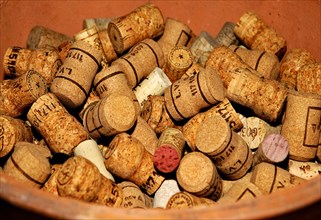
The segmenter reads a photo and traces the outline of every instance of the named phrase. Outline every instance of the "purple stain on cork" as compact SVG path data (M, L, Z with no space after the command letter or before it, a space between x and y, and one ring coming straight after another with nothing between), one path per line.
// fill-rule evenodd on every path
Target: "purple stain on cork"
M156 150L153 157L153 161L156 168L160 171L164 173L168 173L172 172L178 167L180 160L180 156L177 150L170 145L168 144L164 144L156 149Z
M263 152L267 158L268 158L272 161L277 162L275 163L282 162L288 156L289 150L289 145L287 139L280 134L269 134L268 137L267 135L261 144L261 145Z

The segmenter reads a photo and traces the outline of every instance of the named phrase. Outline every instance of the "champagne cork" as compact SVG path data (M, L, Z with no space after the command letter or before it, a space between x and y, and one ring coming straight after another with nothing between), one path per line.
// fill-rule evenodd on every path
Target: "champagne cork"
M91 88L92 82L100 64L102 57L101 52L87 42L83 41L77 41L72 45L62 66L58 70L56 75L50 87L51 92L55 94L62 103L68 108L74 108L78 107L83 104L89 93Z
M166 89L164 94L165 104L167 110L169 114L174 120L179 121L190 118L198 113L203 109L211 106L221 101L225 98L225 90L222 81L216 71L216 70L210 68L206 68L205 70L196 75L189 78L177 80L170 87Z
M14 147L17 142L25 141L28 142L32 142L33 138L32 130L31 130L30 126L29 126L20 119L4 115L0 115L0 158L4 157L10 153Z
M225 119L229 124L229 125L233 131L237 131L243 127L243 125L241 121L233 107L227 98L226 97L223 101L207 110L207 111L200 113L194 116L186 122L183 126L183 133L186 141L190 148L194 151L196 150L195 143L195 141L198 129L205 120L213 115L213 114L218 115Z
M111 94L110 96L102 98L101 100L90 107L88 109L84 114L84 118L83 123L85 129L93 139L100 139L104 136L112 136L119 133L126 131L133 127L138 116L135 107L133 100L127 96L123 95L115 94Z
M306 180L294 175L283 169L272 164L264 162L263 162L255 166L255 167L253 171L252 176L250 181L256 185L262 192L264 194L268 194L279 190L283 190L287 188L294 187L302 183Z
M51 170L50 175L46 182L44 184L42 188L40 189L46 192L48 192L54 195L59 196L57 184L57 178L58 174L60 171L62 167L62 164L55 164L51 166Z
M140 190L140 188L135 184L129 181L124 181L122 182L117 184L119 188L123 191L123 197L121 207L126 208L139 208L143 209L152 208L149 206L151 198L150 198Z
M264 195L263 194L259 188L254 184L248 181L246 182L232 184L234 185L224 194L225 195L216 202L219 204L230 204L239 201L250 201L262 195Z
M166 208L166 206L170 198L176 193L180 192L180 190L177 181L174 179L166 179L155 193L153 201L153 208Z
M152 95L147 97L147 99L143 106L141 116L149 125L155 132L157 134L161 134L166 128L170 127L174 127L175 125L173 121L170 117L166 109L165 104L164 97L159 95Z
M144 39L138 43L133 46L128 52L128 53L122 56L113 62L112 65L118 65L120 69L124 72L131 88L135 87L145 78L157 67L162 67L164 64L164 58L162 50L158 43L151 39Z
M173 83L182 77L185 73L191 66L193 63L193 56L189 49L187 47L181 46L174 46L170 51L168 55L166 64L164 68L164 71L172 83Z
M108 178L104 177L106 176L101 175L101 182L100 187L97 193L96 200L95 198L95 203L107 206L108 207L121 207L122 202L123 198L123 192L121 188L118 185Z
M133 100L137 114L140 114L141 110L140 104L135 94L132 90L128 83L128 82L124 73L119 67L118 65L112 65L110 66L105 68L101 71L97 73L95 77L93 82L94 90L96 91L100 98L103 98L115 93L128 96L129 97Z
M114 182L115 181L112 175L106 168L104 164L104 159L102 155L102 153L98 147L97 143L93 140L86 140L82 142L78 145L78 146L74 148L73 152L75 156L81 156L91 161L98 169L101 174L108 179Z
M102 177L98 169L95 165L85 158L80 156L74 156L65 161L62 166L58 174L57 179L57 186L59 195L65 197L69 197L78 199L83 200L88 202L95 201L97 197L97 193L99 192L102 180L101 181Z
M269 134L269 135L265 137L263 141L260 144L258 148L255 152L253 156L253 161L252 166L254 167L258 164L262 162L266 162L274 164L279 163L283 161L287 158L289 151L289 146L288 142L282 135L278 134Z
M197 74L202 71L204 71L204 67L202 66L198 63L193 63L191 67L187 70L181 78L183 79L188 78Z
M270 123L274 123L279 119L284 108L285 101L287 96L287 91L281 84L274 80L266 80L258 77L254 75L247 69L239 68L231 72L232 78L227 88L227 97L229 100L249 108L259 117L264 120Z
M138 102L139 102L141 107L143 107L144 101L146 101L149 95L163 95L164 91L168 87L172 84L168 77L167 76L163 71L163 70L158 67L156 67L140 84L135 87L133 91L137 98Z
M158 7L151 3L147 3L137 8L128 14L117 18L110 22L108 26L108 32L113 45L116 52L120 54L130 48L137 43L147 38L155 38L159 36L163 33L164 29L164 19L162 14Z
M289 88L294 89L296 89L297 81L297 77L299 69L306 64L313 63L316 61L312 54L308 51L304 49L298 48L294 48L286 53L280 63L280 67L279 80L283 83Z
M298 70L297 79L297 89L299 92L303 92L316 94L321 96L321 64L320 62L317 62L313 63L307 64L303 66Z
M220 173L224 178L232 180L240 178L246 174L251 167L252 163L252 153L250 149L246 143L238 134L231 130L231 129L225 120L221 117L217 115L213 115L202 122L201 126L198 129L195 142L197 150L198 150L210 157L213 162Z
M281 126L275 126L275 127L269 124L263 120L257 117L251 116L247 118L244 117L244 119L243 128L238 133L245 141L252 150L253 150L257 149L266 136L273 133L276 134L280 134L281 128Z
M32 125L42 136L45 139L48 146L54 153L61 153L65 154L70 155L76 146L83 141L88 139L88 135L87 133L79 121L73 116L69 113L53 93L47 93L39 98L31 107L27 114L28 119Z
M157 42L158 42L163 51L165 59L169 56L168 55L173 47L178 46L183 46L187 47L189 42L191 41L192 35L192 31L189 26L185 24L180 21L173 18L167 18L165 23L163 35L161 37Z
M209 206L215 204L215 203L213 200L196 196L190 193L183 191L184 192L179 192L174 194L169 200L166 206L167 209L179 209L190 208L200 206Z
M290 159L288 162L288 166L287 170L293 175L300 177L304 179L309 180L320 175L321 173L321 164L314 162L304 162L292 160Z
M289 145L289 158L300 161L307 161L312 160L315 158L317 150L319 143L320 125L321 115L321 96L305 93L293 92L288 94L287 100L286 109L282 124L281 135L285 137L288 141Z
M273 53L278 56L279 60L281 60L285 53L287 48L287 43L283 36L282 36L272 27L267 24L257 15L253 12L248 11L241 16L234 29L235 34L247 47L253 49L257 49Z
M47 93L47 85L45 79L39 74L33 70L29 70L29 71L22 75L14 79L5 80L0 83L0 114L4 114L13 117L17 117L23 114L37 99L39 97Z
M51 155L50 151L40 146L27 142L17 142L15 146L14 150L11 156L4 165L3 170L6 174L13 177L19 181L33 187L40 188L45 182L50 175L51 167L50 169L50 164L48 159Z
M20 76L24 74L29 70L33 70L40 74L46 81L48 85L50 85L59 67L61 66L62 62L59 55L57 48L47 46L47 47L40 48L33 51L17 47L11 47L6 50L4 57L4 71L7 76L11 76L15 77Z
M48 28L49 27L40 26L38 25L33 27L29 33L27 41L27 48L31 50L33 50L44 47L49 46L54 47L58 47L62 42L67 41L72 41L71 37L67 35Z
M233 45L230 45L229 48L238 55L239 55L242 60L246 63L253 69L257 71L263 78L272 79L277 79L279 74L280 68L280 63L277 56L273 53L267 52L260 50L248 50L248 49Z
M156 149L153 156L153 161L155 166L160 172L165 173L170 173L174 171L178 166L183 155L183 151L185 146L185 140L182 132L176 128L167 128L167 129L163 131L159 139L157 148Z
M144 146L147 151L153 156L158 145L158 138L155 132L145 120L140 116L138 116L137 119L136 123L134 126L133 131L131 134L131 136L135 138L141 142Z
M179 186L184 190L196 196L201 197L205 197L215 201L221 197L222 191L222 180L218 173L216 168L212 161L206 156L200 152L192 152L185 155L182 159L177 170L176 175Z
M112 173L121 178L131 181L146 191L148 195L152 195L160 186L163 181L164 181L164 177L158 174L155 169L152 159L152 155L146 150L141 142L136 139L125 133L121 133L116 135L110 143L107 149L103 155L105 159L105 165L108 170Z

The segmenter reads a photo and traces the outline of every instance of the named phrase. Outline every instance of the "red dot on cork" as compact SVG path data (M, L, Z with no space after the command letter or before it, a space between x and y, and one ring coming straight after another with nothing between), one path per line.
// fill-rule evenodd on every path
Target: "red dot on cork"
M178 167L180 160L180 156L177 150L170 145L166 144L159 146L156 150L153 157L153 161L156 168L160 171L164 173L169 173L173 171Z

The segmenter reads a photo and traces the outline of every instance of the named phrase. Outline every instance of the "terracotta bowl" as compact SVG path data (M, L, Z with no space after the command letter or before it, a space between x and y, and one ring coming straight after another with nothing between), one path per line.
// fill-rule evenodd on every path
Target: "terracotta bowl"
M258 198L249 202L239 202L228 205L215 205L204 208L195 208L183 210L164 210L160 209L134 210L115 208L109 208L67 198L57 197L39 190L27 187L4 174L0 172L0 215L9 210L31 213L38 217L46 217L68 219L148 219L156 218L161 219L265 219L269 218L278 219L289 219L316 218L321 216L321 175L299 186ZM274 27L278 32L284 36L288 43L288 50L295 48L304 48L311 52L317 59L321 60L321 4L319 0L299 1L216 1L153 1L162 11L164 17L171 17L179 20L189 25L197 36L200 31L204 30L215 36L226 21L236 22L243 13L249 10L256 12L266 23ZM92 18L122 16L148 1L20 1L8 1L0 1L1 18L0 55L2 59L6 49L11 46L17 46L26 47L26 43L29 32L36 25L41 25L65 34L72 36L81 30L83 19ZM0 80L3 79L3 68L1 63ZM10 210L8 204L12 205Z

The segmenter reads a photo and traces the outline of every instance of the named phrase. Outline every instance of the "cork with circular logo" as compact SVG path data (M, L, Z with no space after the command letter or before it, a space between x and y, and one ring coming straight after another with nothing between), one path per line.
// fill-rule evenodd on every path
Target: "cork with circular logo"
M212 200L207 198L199 197L185 191L181 192L179 192L174 194L169 200L166 206L167 209L181 209L190 208L198 206L209 206L215 204L215 201Z

